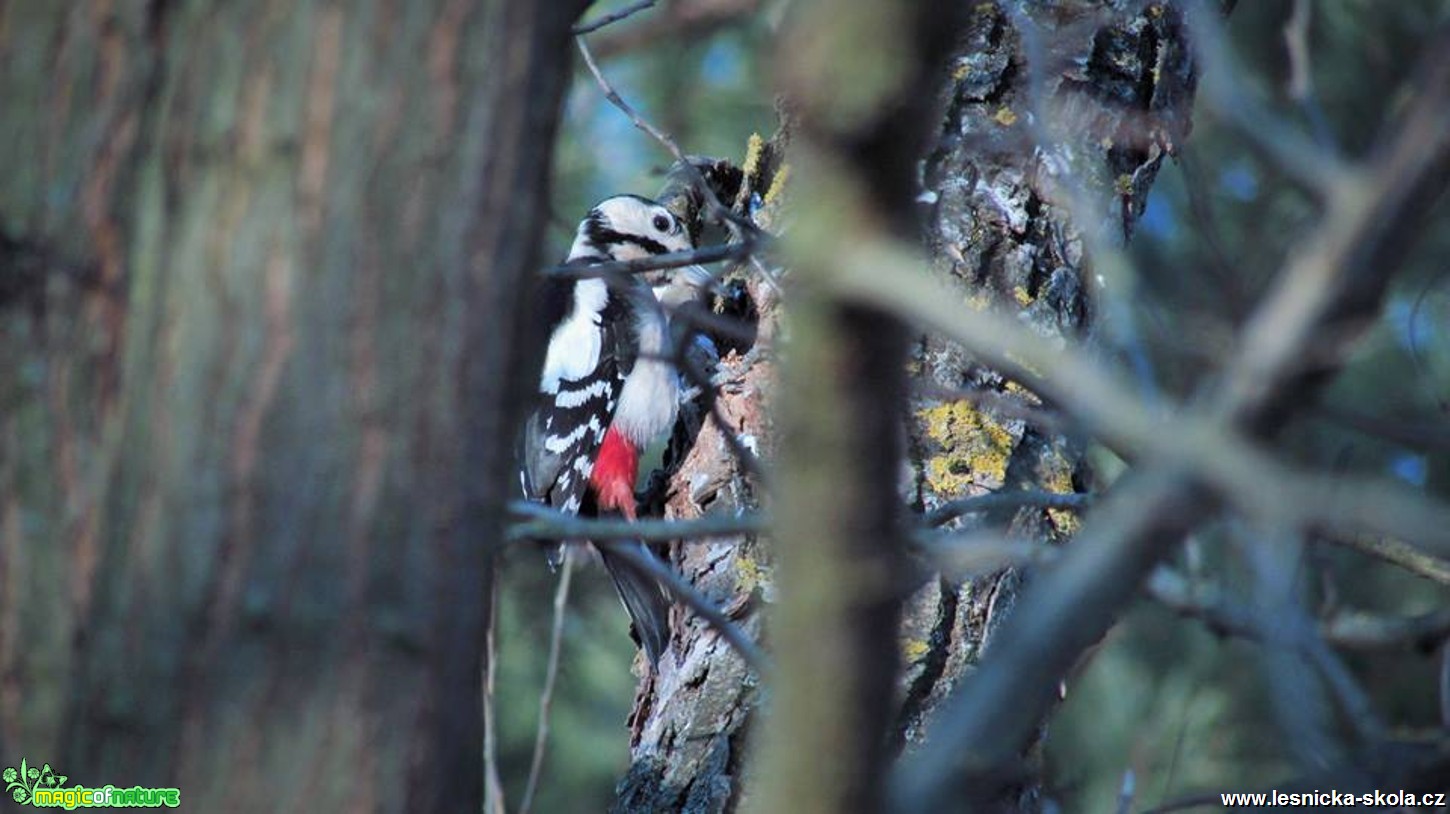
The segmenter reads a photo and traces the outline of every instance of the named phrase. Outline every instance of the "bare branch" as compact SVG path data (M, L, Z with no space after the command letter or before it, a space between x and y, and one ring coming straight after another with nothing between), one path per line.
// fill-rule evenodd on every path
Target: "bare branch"
M1015 491L1004 491L958 499L939 506L923 516L923 522L929 526L939 526L966 514L1025 507L1037 507L1045 509L1081 509L1091 505L1093 495L1081 493L1059 493L1029 490Z
M1274 416L1287 396L1302 400L1291 386L1323 371L1320 365L1305 372L1302 360L1326 322L1373 315L1389 276L1375 259L1379 254L1397 260L1417 236L1416 228L1430 202L1441 195L1450 160L1450 33L1448 29L1428 45L1421 75L1423 91L1403 119L1389 133L1382 136L1369 166L1343 175L1328 191L1327 209L1318 228L1293 251L1272 290L1244 328L1240 351L1212 401L1217 412L1235 423L1250 425L1249 416ZM1344 344L1358 336L1357 332L1344 337Z
M606 60L615 55L660 41L683 42L705 37L731 23L742 19L758 10L762 0L674 0L660 12L635 25L615 29L594 40L596 57Z
M1377 415L1351 406L1330 403L1322 406L1318 413L1321 418L1362 434L1416 451L1450 453L1450 428L1443 420L1400 415Z
M1355 611L1341 611L1319 622L1318 628L1325 641L1334 647L1356 651L1374 651L1404 649L1430 650L1450 637L1450 609L1442 609L1415 616L1398 617ZM1264 641L1263 623L1252 609L1231 602L1224 597L1222 589L1211 585L1196 585L1179 572L1161 566L1152 574L1146 586L1148 597L1183 617L1198 620L1213 633L1256 641Z
M932 747L902 761L893 780L894 810L904 812L943 810L937 803L948 793L959 799L990 798L996 791L987 781L1001 782L1006 767L1014 764L1018 748L1038 721L1042 709L1056 698L1059 678L1117 617L1117 608L1136 596L1138 570L1146 572L1171 542L1182 537L1207 507L1186 500L1188 479L1181 470L1160 469L1152 472L1129 472L1104 494L1070 546L1063 547L1055 565L1029 584L1014 613L1005 619L991 649L968 681L971 692L958 692L932 728ZM954 785L962 773L970 773L973 786Z
M1336 155L1327 151L1295 126L1276 114L1258 99L1242 90L1250 85L1242 79L1226 42L1218 12L1198 0L1185 3L1186 15L1192 30L1190 40L1204 69L1199 96L1213 113L1221 117L1245 138L1248 145L1266 158L1270 165L1286 174L1298 184L1324 198L1332 197L1338 189L1351 182L1352 170Z
M674 140L668 135L645 119L630 105L623 98L604 76L584 38L576 36L576 44L588 68L608 101L626 115L637 128L645 132L666 149L674 158L677 164L688 176L693 184L702 194L712 217L722 222L735 223L735 218L726 206L721 203L710 186Z
M1313 93L1313 79L1309 53L1310 18L1311 6L1308 0L1294 0L1293 11L1284 28L1285 45L1290 65L1290 73L1287 84L1288 95L1292 98L1302 104L1310 99Z
M490 598L489 621L485 644L486 651L485 656L486 662L483 691L485 789L484 814L507 814L504 790L498 766L498 750L496 700L498 604L499 585L497 566L491 570L492 577L489 588Z
M674 158L678 169L685 174L691 184L699 193L711 220L724 225L730 233L732 243L744 244L753 252L760 231L753 223L731 211L720 199L696 166L670 136L644 119L632 106L627 103L602 73L584 37L578 35L574 40L588 69L608 101L625 114L637 128L647 133L667 150Z
M609 276L619 274L633 274L723 261L745 259L756 248L753 242L743 242L709 246L686 251L664 253L625 261L611 261L586 264L572 263L560 264L545 270L545 274L573 279Z
M702 541L711 538L763 533L768 527L768 520L758 515L723 516L714 515L694 520L630 520L601 518L587 518L566 514L538 504L524 501L514 501L509 508L514 514L532 518L527 522L516 523L509 529L508 538L512 541L541 540L589 540L594 542L616 540L638 540L647 542Z
M1045 565L1056 560L1059 549L1032 540L1014 539L999 532L987 530L971 530L955 532L919 532L911 537L908 549L923 556L933 568L950 580L959 582L1030 565Z
M582 23L574 27L570 32L577 36L588 34L631 16L636 13L654 6L656 0L640 0L624 8L589 23Z
M1430 649L1450 638L1450 609L1442 609L1414 616L1396 617L1357 612L1340 612L1322 624L1321 631L1326 641L1334 646L1349 650Z
M1428 554L1412 545L1392 538L1358 535L1343 536L1328 534L1322 537L1328 542L1353 549L1396 565L1412 573L1445 585L1450 585L1450 561Z
M566 547L553 605L554 614L545 679L540 696L538 721L531 764L524 795L519 810L519 814L529 814L541 775L547 742L553 694L557 679L564 623L573 570L573 550Z

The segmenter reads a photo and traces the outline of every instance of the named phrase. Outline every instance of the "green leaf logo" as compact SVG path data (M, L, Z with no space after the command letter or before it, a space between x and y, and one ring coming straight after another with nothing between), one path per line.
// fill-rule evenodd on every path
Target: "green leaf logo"
M36 784L40 776L40 771L30 767L23 758L19 768L5 768L0 774L6 784L6 791L15 802L23 804L29 802Z
M48 764L43 764L40 769L32 766L23 758L20 766L4 768L0 773L0 778L5 784L5 792L14 802L24 804L30 802L38 789L60 789L69 777L56 774Z

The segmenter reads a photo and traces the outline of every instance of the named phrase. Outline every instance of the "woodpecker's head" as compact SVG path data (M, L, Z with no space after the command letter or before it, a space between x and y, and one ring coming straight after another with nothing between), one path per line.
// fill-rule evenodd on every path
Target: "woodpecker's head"
M595 206L580 224L570 255L571 260L595 255L618 260L629 260L655 255L692 249L693 245L689 234L683 223L665 207L649 199L633 195L618 195L604 200Z

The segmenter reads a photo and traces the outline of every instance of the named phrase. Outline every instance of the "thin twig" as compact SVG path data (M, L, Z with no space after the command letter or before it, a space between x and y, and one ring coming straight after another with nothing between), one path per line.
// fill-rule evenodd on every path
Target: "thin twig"
M538 722L531 765L524 796L519 809L519 814L528 814L531 808L542 769L547 742L553 693L556 684L566 610L572 575L572 549L566 547L559 582L554 599L554 614L545 680L540 695Z
M611 261L586 264L567 263L554 266L544 270L546 275L575 279L608 276L619 274L633 274L723 261L745 259L755 248L754 243L732 243L704 247L685 251L671 252L623 261Z
M580 36L574 39L587 67L609 102L624 113L636 127L651 136L669 152L701 193L711 214L715 219L733 223L734 216L720 200L695 166L671 137L645 119L630 105L621 96L603 74L584 38Z
M937 571L950 580L961 582L1000 572L1009 568L1022 568L1048 564L1056 560L1061 549L1035 541L1011 538L997 532L975 530L962 532L918 532L909 538L909 550L921 556Z
M1295 0L1292 13L1284 26L1283 33L1290 70L1287 86L1288 96L1302 105L1309 100L1313 92L1313 76L1310 63L1309 49L1310 5L1306 0Z
M1441 609L1419 615L1400 617L1353 611L1339 611L1318 623L1320 634L1329 645L1346 650L1378 651L1405 648L1428 649L1450 639L1450 609ZM1193 584L1187 577L1169 568L1160 567L1149 579L1145 590L1151 599L1182 617L1198 620L1215 634L1233 636L1252 641L1265 641L1263 627L1251 609L1230 603L1221 588Z
M1048 509L1083 509L1092 503L1093 495L1083 493L1057 493L1033 490L1015 490L998 492L952 500L923 515L923 522L929 526L940 526L962 515L996 510L1029 507Z
M1331 543L1359 551L1398 566L1412 573L1444 585L1450 585L1450 562L1427 553L1405 542L1392 538L1367 535L1353 535L1345 536L1327 535L1322 538Z
M1440 417L1416 417L1405 415L1379 415L1350 406L1329 403L1319 408L1315 417L1367 436L1401 446L1416 452L1450 452L1450 429ZM1427 381L1433 381L1423 371Z
M615 29L594 39L597 58L607 60L613 56L661 41L675 43L700 41L725 26L757 11L764 0L675 0L658 14L652 15L633 26Z
M699 170L670 136L649 122L625 101L602 73L584 37L575 36L576 44L588 69L608 101L625 114L637 128L651 136L671 154L690 182L699 192L711 219L725 226L731 235L731 243L747 245L752 257L760 230L749 220L735 213L721 201Z
M640 11L650 8L655 5L655 0L640 0L631 5L589 23L582 23L572 28L572 33L578 37L598 30L628 17Z
M711 601L669 567L636 546L604 542L610 549L610 553L629 562L655 578L680 600L699 614L737 651L748 665L758 674L764 674L768 667L767 659L752 640Z
M484 755L485 775L485 814L506 814L506 802L498 765L498 751L496 709L497 649L498 604L499 585L495 566L489 590L489 623L485 639L486 657L483 692Z
M1353 171L1337 154L1322 147L1293 124L1276 114L1259 99L1242 89L1252 85L1243 80L1229 48L1218 13L1201 1L1184 3L1190 34L1188 38L1204 68L1199 86L1199 100L1246 138L1244 143L1266 158L1269 164L1306 189L1326 199L1353 179Z
M542 505L525 501L514 501L509 507L512 513L530 518L527 522L515 523L507 532L508 540L515 541L553 540L637 540L648 542L697 541L711 538L762 533L768 526L768 521L763 516L755 514L735 515L713 515L693 520L630 520L599 518L585 518L560 512Z

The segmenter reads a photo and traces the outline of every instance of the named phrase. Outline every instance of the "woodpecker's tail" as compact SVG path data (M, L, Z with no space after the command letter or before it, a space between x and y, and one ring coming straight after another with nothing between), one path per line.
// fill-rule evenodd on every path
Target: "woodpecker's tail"
M670 598L658 580L621 554L613 553L612 548L627 546L642 556L656 558L642 542L623 542L607 546L599 546L600 553L632 622L633 634L644 650L651 664L655 665L667 646L670 634L669 621Z

